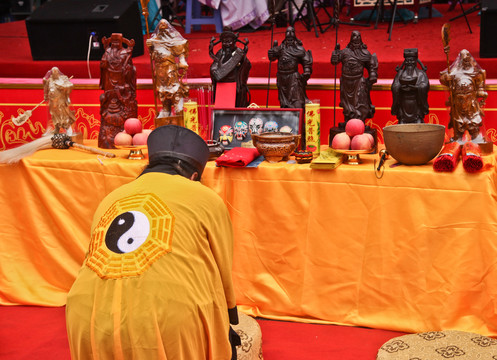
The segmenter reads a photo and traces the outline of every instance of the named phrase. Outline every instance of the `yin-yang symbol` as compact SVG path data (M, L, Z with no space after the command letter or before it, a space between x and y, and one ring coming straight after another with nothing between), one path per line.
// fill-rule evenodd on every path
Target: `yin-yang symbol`
M130 211L120 214L113 220L109 227L105 236L105 243L108 249L115 253L121 254L131 252L139 248L146 240L150 232L150 223L147 217L144 213L137 211Z

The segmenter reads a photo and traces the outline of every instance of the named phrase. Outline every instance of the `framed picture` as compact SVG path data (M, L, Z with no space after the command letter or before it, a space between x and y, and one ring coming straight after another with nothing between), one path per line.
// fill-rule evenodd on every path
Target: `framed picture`
M302 119L302 109L294 109L242 108L221 109L217 108L212 110L212 128L211 139L218 141L223 145L225 149L230 149L236 147L253 147L251 135L254 132L258 134L265 132L289 132L296 135L301 133Z

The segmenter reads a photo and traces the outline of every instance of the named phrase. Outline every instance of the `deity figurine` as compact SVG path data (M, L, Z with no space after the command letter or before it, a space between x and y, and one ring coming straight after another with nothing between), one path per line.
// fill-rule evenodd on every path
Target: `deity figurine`
M68 77L63 74L57 67L52 67L52 69L47 72L43 79L44 100L48 102L48 107L55 134L59 134L63 130L70 136L73 132L72 125L76 120L74 112L71 108L71 104L70 95L73 89L73 85Z
M136 97L136 70L132 61L132 53L135 41L126 39L119 33L113 33L110 38L103 37L102 42L105 50L100 63L100 67L101 73L99 86L104 92L100 96L100 110L101 120L100 129L98 137L98 146L102 148L115 148L114 143L114 139L117 134L124 130L124 123L128 118L137 117L138 109Z
M281 108L300 108L305 109L305 105L308 100L306 93L307 83L312 73L313 58L310 50L306 51L302 45L302 42L296 37L294 28L290 26L286 30L285 38L278 47L276 40L272 48L268 50L268 56L270 61L278 60L277 73L277 81L278 95ZM303 72L299 74L299 64L302 66Z
M404 61L401 66L396 67L397 73L393 81L391 88L393 98L393 102L391 110L391 114L396 116L399 124L412 123L424 123L424 118L429 112L429 108L427 99L430 85L428 77L426 74L426 68L418 58L418 49L413 48L409 49L404 49ZM421 69L416 66L419 62Z
M486 142L485 138L481 131L484 116L483 107L488 94L485 90L486 71L481 68L467 49L460 52L452 65L447 69L440 73L440 82L449 88L449 99L447 103L450 107L450 119L449 128L453 128L453 136L452 141L463 143L463 135L467 131L471 137L471 142L480 143Z
M184 98L188 96L189 90L188 86L182 81L188 68L186 60L189 54L189 44L175 28L169 24L167 20L161 19L150 39L147 39L146 44L149 50L153 66L153 79L156 93L162 105L162 108L156 118L163 120L172 116L181 116L183 109Z
M211 38L209 46L209 54L213 62L210 68L210 73L213 86L213 95L215 98L217 83L236 83L236 98L235 107L247 107L250 103L250 94L247 82L251 68L251 64L247 57L248 47L248 38L243 41L238 39L239 34L232 31L231 27L224 27L223 31L220 35L220 40L215 41L215 36ZM222 44L222 48L214 54L214 46L220 43ZM242 49L236 46L237 42L241 43L244 47Z
M371 54L367 49L367 45L363 43L360 32L358 31L353 31L348 44L344 50L336 49L332 52L331 60L331 64L335 65L342 64L342 71L340 79L340 106L343 107L343 113L345 122L351 119L360 119L364 121L368 118L372 118L375 112L375 108L372 104L370 96L370 92L373 84L377 83L378 73L378 62L376 54ZM364 70L368 72L368 77L364 77Z

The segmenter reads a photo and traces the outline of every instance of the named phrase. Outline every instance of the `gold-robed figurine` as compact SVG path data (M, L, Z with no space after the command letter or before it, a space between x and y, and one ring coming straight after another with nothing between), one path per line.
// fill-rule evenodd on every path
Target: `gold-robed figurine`
M73 89L73 85L68 77L61 72L57 67L53 67L47 73L43 79L44 96L44 100L48 102L48 107L50 115L50 120L53 125L55 134L59 133L63 130L70 136L73 132L72 125L76 120L74 112L71 107L71 103L70 96ZM49 122L47 128L51 127Z
M42 101L32 109L26 111L18 117L10 119L17 126L21 126L30 118L34 110L40 106L43 102L48 102L48 108L50 117L47 123L47 130L41 137L12 149L0 151L0 163L5 164L13 164L34 153L39 150L51 148L62 149L76 148L88 151L108 157L115 157L115 154L109 153L98 149L83 145L83 141L82 134L73 130L72 126L76 120L74 110L72 109L70 97L73 87L69 77L65 76L57 67L52 67L46 74L43 79L44 100Z
M484 114L483 107L488 94L485 90L486 71L481 68L468 50L462 49L453 64L447 69L440 73L440 82L449 88L450 121L449 128L453 128L453 137L451 141L464 142L463 136L467 130L471 137L471 141L478 143L485 143L485 137L481 130Z
M182 115L184 98L188 96L189 90L188 86L182 81L188 68L186 60L189 54L189 44L174 27L171 26L167 20L161 19L157 27L152 35L146 42L150 54L153 67L153 76L155 96L160 100L162 107L156 116L155 123L156 127L161 125L172 124L182 125Z
M450 117L448 128L453 130L451 141L463 144L468 140L478 144L484 153L491 153L493 150L493 144L488 140L484 131L483 121L484 115L483 109L488 94L485 90L486 71L481 68L469 51L465 49L461 50L456 59L451 65L449 61L450 43L450 23L445 23L442 27L441 35L448 68L440 72L440 83L448 87L449 93L449 97L447 104L450 108ZM471 137L467 139L466 133Z

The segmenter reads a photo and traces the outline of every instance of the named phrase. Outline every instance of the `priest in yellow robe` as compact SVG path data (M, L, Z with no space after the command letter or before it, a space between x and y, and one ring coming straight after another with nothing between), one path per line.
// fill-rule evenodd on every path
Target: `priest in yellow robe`
M175 359L180 360L213 359L225 360L237 357L230 339L230 324L238 323L232 276L233 233L229 213L222 199L210 189L199 182L209 155L209 150L204 140L192 131L174 124L156 128L148 137L149 165L138 178L110 193L98 206L92 224L89 249L83 265L68 295L66 310L66 321L72 359Z

